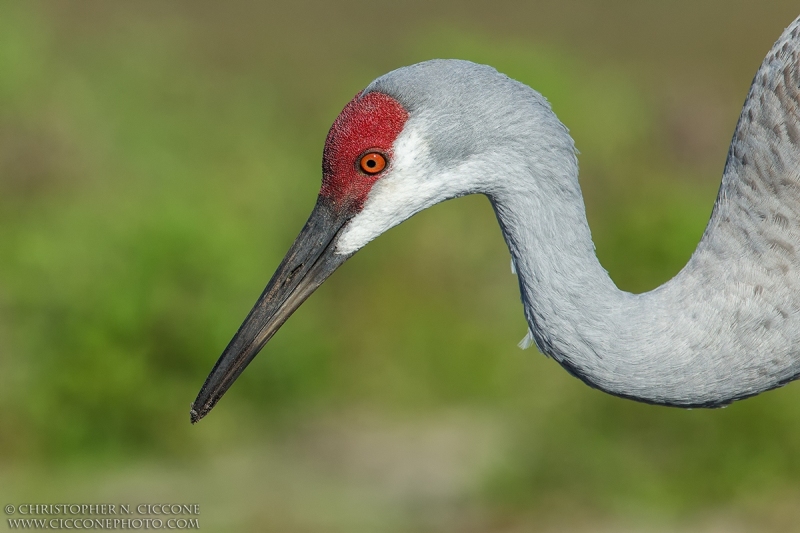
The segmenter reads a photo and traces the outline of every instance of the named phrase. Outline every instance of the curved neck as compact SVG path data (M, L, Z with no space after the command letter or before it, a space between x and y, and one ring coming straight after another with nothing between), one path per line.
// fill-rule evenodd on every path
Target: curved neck
M776 112L783 91L762 92L754 85L737 129L717 202L701 243L686 266L677 276L657 289L638 295L619 290L597 260L578 181L577 164L566 127L549 127L544 148L539 135L531 153L516 167L519 176L488 192L517 270L526 318L537 347L587 383L612 394L658 404L681 406L718 406L784 384L800 375L800 231L792 225L800 211L800 177L783 169L798 169L800 158L792 132L800 130L800 117L790 107L783 113ZM772 81L782 83L784 71L773 67ZM782 127L788 131L778 144L773 133Z
M559 194L541 198L541 187L535 186L493 194L490 198L517 272L522 301L531 336L540 351L552 357L573 374L592 386L617 395L632 397L658 403L681 403L679 399L667 400L658 396L658 380L645 368L633 368L629 355L646 348L670 343L662 339L644 338L645 332L636 335L634 323L642 311L642 297L619 290L597 258L577 180L577 165L564 164L561 171L548 171L546 176L532 174L528 177L538 184L555 180L561 183L574 183L575 188L561 188ZM631 383L649 382L646 387L638 386L631 390ZM562 152L565 161L572 156Z
M541 202L535 194L518 194L491 197L491 201L512 257L519 280L522 300L533 339L541 351L561 362L571 359L577 348L593 350L591 328L604 324L607 330L618 331L607 324L610 309L624 309L632 296L618 289L596 257L582 198L561 202Z

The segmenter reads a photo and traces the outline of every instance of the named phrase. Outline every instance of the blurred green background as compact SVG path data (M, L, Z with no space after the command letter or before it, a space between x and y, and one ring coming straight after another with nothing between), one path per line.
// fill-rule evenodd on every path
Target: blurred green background
M205 531L350 532L695 531L699 532L800 531L800 388L797 384L718 410L679 410L638 404L591 390L540 354L515 347L527 330L506 251L487 199L473 196L437 206L382 236L346 264L288 322L207 419L191 427L187 411L206 375L255 300L308 215L319 187L321 150L328 127L346 102L375 77L396 67L435 57L457 57L490 64L544 93L577 141L588 214L600 259L622 289L646 291L675 275L693 251L710 213L730 138L751 79L770 46L800 10L794 0L648 0L434 1L106 2L0 2L0 503L200 503Z

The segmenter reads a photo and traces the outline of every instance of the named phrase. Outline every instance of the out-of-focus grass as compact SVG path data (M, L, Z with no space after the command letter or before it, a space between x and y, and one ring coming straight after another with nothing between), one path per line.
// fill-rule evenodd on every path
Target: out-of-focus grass
M231 23L163 8L124 22L107 5L98 16L112 30L100 31L84 20L21 4L0 3L0 401L0 462L9 473L2 496L16 499L15 485L27 495L58 499L58 491L40 492L54 468L66 486L71 473L58 465L84 465L87 486L132 464L172 463L176 477L195 472L163 494L221 502L212 488L202 495L187 485L259 492L251 479L237 486L240 470L200 466L212 453L252 460L253 441L273 454L273 440L285 438L301 451L278 479L304 479L293 490L350 510L337 524L456 531L460 521L406 522L425 503L408 504L409 490L396 498L392 483L376 485L397 509L379 519L331 496L351 471L305 475L338 464L344 454L355 471L369 464L367 452L387 449L393 420L402 428L422 426L453 410L489 423L459 423L445 439L410 438L409 454L381 459L394 467L446 472L441 453L426 461L414 443L470 448L470 440L490 443L456 465L469 478L438 499L421 488L433 482L423 476L409 491L430 496L431 513L479 512L476 530L562 514L578 521L608 516L679 521L739 505L758 517L767 508L760 496L796 493L799 479L798 388L793 386L717 411L681 411L642 405L594 392L533 350L521 353L514 344L526 333L514 276L488 201L475 196L437 206L381 237L351 260L291 319L208 419L192 429L187 409L205 375L277 265L315 200L324 130L347 99L378 73L369 61L348 61L309 70L268 45L246 57L234 31L209 45L205 34ZM717 184L699 176L709 165L675 162L662 133L659 103L645 97L624 66L596 65L575 53L525 41L472 33L454 26L418 31L393 52L400 65L431 57L461 57L490 64L544 93L572 132L581 151L582 181L599 257L622 289L645 291L674 275L690 255L709 215ZM364 441L302 429L326 424L352 409L381 420L380 438ZM331 514L320 510L319 522L287 514L269 525L279 531L325 529ZM120 498L139 498L154 486L123 473ZM331 440L347 451L330 454L313 443ZM369 483L348 493L356 502L371 490ZM268 516L240 526L264 531ZM281 483L264 480L264 490L280 491ZM316 78L326 91L308 85Z

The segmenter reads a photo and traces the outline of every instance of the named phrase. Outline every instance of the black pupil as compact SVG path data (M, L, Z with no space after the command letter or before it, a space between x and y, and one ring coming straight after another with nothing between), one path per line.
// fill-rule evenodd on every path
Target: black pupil
M370 159L366 162L366 166L370 168L374 168L377 164L375 161Z

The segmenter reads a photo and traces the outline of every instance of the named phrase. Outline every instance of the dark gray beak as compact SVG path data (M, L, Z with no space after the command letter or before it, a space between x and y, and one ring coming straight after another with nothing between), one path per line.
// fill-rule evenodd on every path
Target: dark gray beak
M352 216L349 209L335 207L331 201L320 196L308 220L260 297L218 360L201 389L190 411L191 422L195 423L205 417L269 340L291 315L350 255L335 254L335 246L339 234Z

